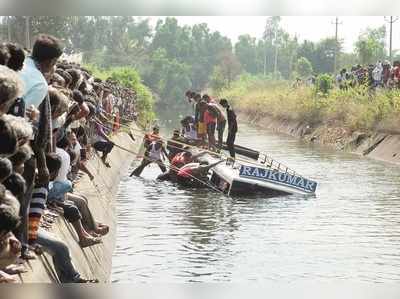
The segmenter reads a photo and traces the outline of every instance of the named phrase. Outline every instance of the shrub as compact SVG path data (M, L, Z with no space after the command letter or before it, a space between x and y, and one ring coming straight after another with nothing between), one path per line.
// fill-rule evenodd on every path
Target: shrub
M324 95L328 94L329 90L331 90L333 87L333 82L332 77L328 74L322 74L318 76L316 81L315 88L316 94L321 93Z

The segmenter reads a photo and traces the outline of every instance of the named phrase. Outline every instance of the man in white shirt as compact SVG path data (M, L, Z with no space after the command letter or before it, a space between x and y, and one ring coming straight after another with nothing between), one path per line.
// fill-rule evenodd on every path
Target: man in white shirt
M26 58L24 64L23 68L20 73L20 77L24 83L25 89L22 97L25 103L25 107L29 107L37 109L47 94L48 90L48 86L45 75L53 71L58 59L62 54L62 50L59 41L54 37L49 35L41 34L37 38L33 47L31 56Z
M56 147L56 154L61 160L61 166L59 170L58 174L54 180L54 181L50 182L49 186L49 190L48 199L50 201L63 202L65 198L65 194L72 191L72 183L68 180L67 176L70 170L70 165L71 163L70 156L66 151L70 145L68 139L65 137L57 144L60 147Z

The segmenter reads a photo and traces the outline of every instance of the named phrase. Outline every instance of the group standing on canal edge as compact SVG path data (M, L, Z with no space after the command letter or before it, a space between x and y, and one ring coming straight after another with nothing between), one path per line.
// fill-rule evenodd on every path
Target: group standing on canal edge
M178 183L184 186L195 187L203 187L207 179L208 170L222 162L222 161L208 165L203 165L199 163L199 157L207 152L203 151L195 155L192 152L192 146L209 151L218 152L224 149L223 138L226 122L228 122L228 135L226 141L226 148L229 152L232 160L235 159L235 149L234 145L236 136L238 129L236 115L226 99L219 100L219 104L207 94L202 95L191 91L187 91L186 96L189 102L194 105L194 115L184 117L181 121L182 128L180 132L178 129L174 130L172 138L168 141L166 147L159 133L159 127L154 125L152 133L145 134L143 143L145 150L142 161L139 166L134 169L131 175L140 176L145 167L153 163L157 163L163 173L157 177L160 180L170 180ZM169 160L169 169L168 172L163 160ZM215 134L216 130L218 133L218 141L216 141ZM226 109L226 117L223 110Z
M105 167L112 167L107 159L109 153L113 150L114 144L109 136L120 127L119 120L122 113L125 119L136 120L137 115L135 111L136 91L121 86L112 80L103 81L92 76L90 72L78 64L60 61L63 51L59 40L53 36L42 34L37 37L32 50L24 50L20 45L9 43L0 43L0 282L14 282L18 280L16 275L29 269L27 261L33 259L46 252L52 256L55 279L62 283L81 282L96 282L96 279L84 278L79 274L73 264L67 244L62 240L55 237L50 231L59 217L63 217L72 224L78 237L78 243L83 248L101 243L102 237L108 233L110 227L95 220L90 210L88 199L74 191L74 186L85 172L92 181L95 176L87 166L87 162L97 152Z

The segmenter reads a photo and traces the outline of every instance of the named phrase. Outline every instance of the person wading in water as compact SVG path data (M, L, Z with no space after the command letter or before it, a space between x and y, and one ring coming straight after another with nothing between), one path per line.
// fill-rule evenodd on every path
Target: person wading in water
M236 117L236 115L233 109L231 108L226 99L221 99L219 103L222 107L226 108L228 125L228 136L226 142L230 155L234 160L235 156L235 151L234 146L237 130L238 132L238 127Z
M168 157L168 154L166 150L162 141L160 140L155 140L157 141L153 141L147 146L145 154L143 159L140 165L132 172L130 176L140 176L145 167L152 163L156 163L159 167L163 173L166 172L167 169L163 162L163 158L162 156Z

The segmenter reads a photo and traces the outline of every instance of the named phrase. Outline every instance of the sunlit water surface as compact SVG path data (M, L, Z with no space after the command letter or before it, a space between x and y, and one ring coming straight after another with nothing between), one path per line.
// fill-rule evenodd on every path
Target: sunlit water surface
M300 196L269 198L258 196L235 198L228 198L208 190L186 190L168 182L157 182L154 178L161 172L155 164L145 169L141 178L124 178L121 183L117 203L117 244L113 259L112 282L227 282L272 281L291 282L304 280L323 281L346 280L376 282L400 281L400 169L392 165L303 143L293 138L242 126L236 143L262 150L306 176L318 182L317 197L306 199Z

